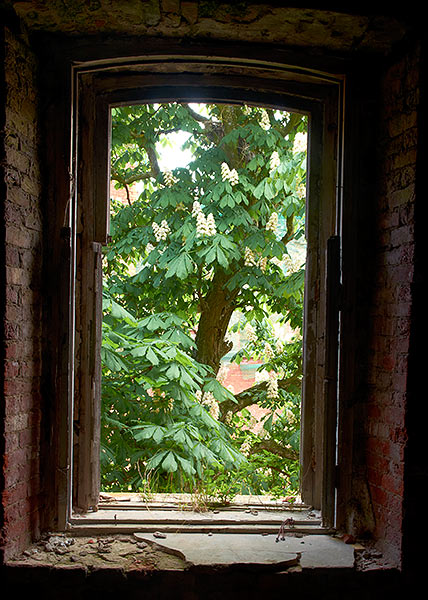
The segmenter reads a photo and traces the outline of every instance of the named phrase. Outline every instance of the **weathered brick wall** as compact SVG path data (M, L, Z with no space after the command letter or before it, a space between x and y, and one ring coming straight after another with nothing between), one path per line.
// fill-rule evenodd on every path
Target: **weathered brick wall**
M1 215L3 268L4 284L1 288L3 310L2 321L4 344L2 360L4 423L1 431L4 456L2 478L3 487L1 500L4 523L1 540L7 542L4 552L6 558L27 543L31 534L38 531L39 457L41 355L41 262L42 226L40 212L40 178L38 152L37 100L35 89L36 62L24 39L5 28L4 40L5 74L3 85L5 94L3 147Z
M407 366L412 309L411 289L414 273L414 216L418 102L418 51L412 51L387 70L381 84L381 102L379 123L377 213L375 252L375 286L370 313L371 338L369 351L368 394L364 425L367 456L367 478L375 523L374 534L381 542L385 556L399 564L401 551L404 456L406 441L405 415L407 396Z

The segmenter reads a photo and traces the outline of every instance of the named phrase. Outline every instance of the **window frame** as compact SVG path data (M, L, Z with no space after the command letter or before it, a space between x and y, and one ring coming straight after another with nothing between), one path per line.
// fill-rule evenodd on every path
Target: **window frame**
M74 99L72 117L72 167L74 184L69 208L70 238L69 316L68 347L70 373L66 397L67 412L61 420L61 429L67 441L62 447L69 465L68 476L62 479L58 491L58 523L66 527L73 508L84 511L97 506L99 487L99 431L101 363L97 347L101 341L101 311L95 307L101 302L101 247L108 239L110 108L118 105L179 100L199 102L245 102L308 114L310 121L308 160L309 175L307 217L308 258L305 287L304 365L302 403L302 495L308 504L321 509L325 526L333 527L335 523L336 452L337 434L339 323L338 287L340 282L341 181L344 77L284 66L240 59L232 64L221 58L195 57L181 58L163 56L162 60L134 59L129 62L90 63L74 66L72 72Z

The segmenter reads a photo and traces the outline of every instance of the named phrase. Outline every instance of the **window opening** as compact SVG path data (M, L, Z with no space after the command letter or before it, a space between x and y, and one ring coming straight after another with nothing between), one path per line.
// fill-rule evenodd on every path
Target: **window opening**
M330 528L334 522L335 457L330 450L336 441L327 438L335 426L335 411L326 409L327 405L336 406L334 391L337 305L334 293L326 294L326 289L337 279L331 268L338 264L326 258L327 241L336 233L337 201L337 148L338 88L335 80L330 88L319 87L319 98L310 87L309 100L305 99L306 82L302 84L298 97L220 88L202 88L197 92L180 87L190 78L177 76L178 87L169 87L168 80L156 87L144 88L145 77L136 72L130 78L112 77L89 73L79 74L78 157L76 207L76 280L75 387L73 413L74 429L72 458L73 476L69 484L72 514L64 515L72 527L76 513L92 511L91 523L100 503L100 453L101 353L96 350L101 347L102 303L106 313L121 313L121 320L134 316L118 297L114 302L102 285L102 246L106 245L108 226L107 194L110 166L110 124L114 109L149 106L148 101L156 102L156 109L174 100L176 107L186 105L199 112L193 102L220 103L219 107L247 106L252 110L268 112L273 105L273 114L285 106L291 115L307 115L309 128L308 147L308 198L305 217L306 248L303 346L302 435L300 447L302 499L309 505L322 510L323 525ZM164 266L171 259L174 266L169 277L157 281L159 298L168 294L169 280L179 272L186 275L190 261L178 252L173 256L157 251L153 255ZM163 242L174 229L163 216L147 229ZM110 359L120 359L126 336L120 340L117 328L110 328L116 340L107 350L104 336L103 354L110 353ZM216 165L222 184L239 189L228 179L236 168L221 158ZM171 196L181 175L172 171L164 181L163 175L157 182L164 194ZM170 481L186 457L176 458L169 449L158 460L166 460ZM192 222L195 230L198 213L203 213L206 228L209 213L205 214L202 202L192 197ZM180 201L165 202L176 218L180 220ZM220 262L228 252L221 245L209 259ZM142 423L142 436L157 435L152 423ZM259 187L257 201L264 201L270 189L265 183ZM150 342L145 344L143 339L138 350L148 359ZM130 210L134 201L125 188L125 208ZM134 263L132 275L141 277L142 264ZM259 158L271 161L274 148ZM216 236L221 231L213 213ZM200 402L196 407L212 418ZM187 308L179 318L189 319ZM198 329L193 329L194 342L200 328L198 320ZM275 91L277 83L265 83ZM169 367L176 361L171 353ZM185 247L182 254L188 254L189 247ZM210 251L204 247L202 257ZM235 208L232 219L240 212ZM245 247L256 250L249 242ZM195 285L194 298L199 300ZM144 257L152 259L152 251ZM169 325L179 329L171 320ZM104 522L108 528L111 518ZM169 399L161 395L161 402ZM162 228L164 219L168 226ZM183 301L183 293L177 300ZM177 352L177 344L171 351Z
M104 252L101 449L101 492L138 492L148 501L156 492L191 493L192 503L228 503L237 495L263 495L299 503L299 459L303 292L304 282L307 117L302 114L250 105L166 103L114 107L112 111L111 192L111 242Z

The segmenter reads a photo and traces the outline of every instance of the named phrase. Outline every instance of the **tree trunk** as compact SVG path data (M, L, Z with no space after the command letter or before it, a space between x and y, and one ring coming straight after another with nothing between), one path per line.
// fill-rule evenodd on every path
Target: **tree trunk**
M227 279L224 273L220 273L215 275L211 289L201 303L201 312L195 341L197 348L195 354L195 359L199 362L211 366L216 375L220 367L220 359L231 349L232 344L225 341L225 337L232 314L235 309L235 301L239 291L230 292L224 287Z

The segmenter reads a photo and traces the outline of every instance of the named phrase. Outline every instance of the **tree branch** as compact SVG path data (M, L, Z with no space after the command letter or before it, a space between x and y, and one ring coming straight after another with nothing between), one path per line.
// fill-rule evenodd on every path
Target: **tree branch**
M282 458L292 460L298 460L300 455L291 448L287 448L272 439L266 439L255 443L251 446L250 455L258 453L263 450L267 451L282 457Z
M151 170L150 171L135 173L131 176L127 178L123 177L119 172L112 170L111 173L111 179L125 186L131 185L137 181L148 179L153 177L154 178L158 175Z
M276 121L273 126L284 138L302 121L303 115L296 113L292 113L288 122L285 126L281 125L280 123Z
M203 115L201 115L195 111L186 103L182 103L181 106L197 121L206 123L207 122L213 123L212 122L210 118Z
M201 123L204 123L205 127L200 133L200 134L205 136L209 141L217 145L219 144L221 140L224 135L224 128L221 122L214 121L209 118L199 114L195 111L187 104L182 104L183 107L194 120Z
M257 396L261 393L267 393L267 382L261 382L235 395L236 402L229 400L224 401L220 405L221 416L219 420L224 421L225 417L228 412L236 413L247 407L257 403ZM299 385L301 380L301 368L299 367L292 376L286 379L278 380L278 388L286 390L293 386Z
M285 245L294 238L295 229L294 228L294 213L286 218L286 232L282 238L281 237L281 242Z

